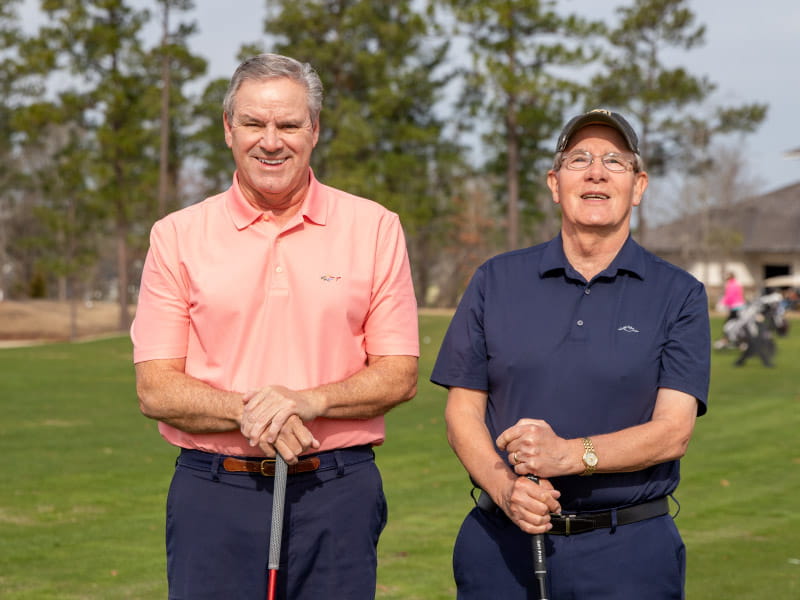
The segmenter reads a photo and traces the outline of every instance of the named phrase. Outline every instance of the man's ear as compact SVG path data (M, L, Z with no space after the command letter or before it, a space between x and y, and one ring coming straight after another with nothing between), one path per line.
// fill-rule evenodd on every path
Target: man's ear
M547 184L550 190L552 195L552 199L555 204L560 204L559 189L559 184L557 172L556 172L551 169L547 174Z
M223 121L224 133L226 145L230 148L232 148L232 136L230 124L228 121L227 113L223 111Z
M642 171L635 173L636 180L634 184L634 197L632 203L633 206L638 206L641 202L644 193L649 183L649 178L646 172Z
M320 128L320 121L318 116L316 123L313 126L312 132L313 136L313 146L311 147L316 147L319 138Z

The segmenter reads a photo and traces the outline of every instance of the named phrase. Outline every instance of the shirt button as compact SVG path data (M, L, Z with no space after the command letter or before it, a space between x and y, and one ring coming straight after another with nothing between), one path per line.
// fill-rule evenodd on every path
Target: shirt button
M584 321L582 320L578 320L576 324L580 327L584 325Z
M591 291L590 288L586 288L584 291L585 295L590 295Z
M279 266L275 269L277 273L281 273L283 272L283 268L280 266Z

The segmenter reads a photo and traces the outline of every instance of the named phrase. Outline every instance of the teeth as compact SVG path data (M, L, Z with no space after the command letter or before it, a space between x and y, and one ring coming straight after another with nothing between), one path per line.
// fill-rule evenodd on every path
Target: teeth
M283 159L279 160L277 160L257 159L263 164L269 165L273 165L271 166L283 164L284 160Z
M608 196L603 194L586 194L582 196L582 198L587 199L608 199Z

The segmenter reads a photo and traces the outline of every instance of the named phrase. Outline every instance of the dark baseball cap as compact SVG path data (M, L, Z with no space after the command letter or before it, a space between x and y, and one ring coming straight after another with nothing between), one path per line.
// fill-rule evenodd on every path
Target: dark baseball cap
M579 130L589 125L599 124L612 127L620 133L627 144L629 149L635 154L639 154L638 138L634 130L628 122L620 114L603 109L595 109L572 118L565 126L560 134L556 148L556 152L563 152L568 145L570 138Z

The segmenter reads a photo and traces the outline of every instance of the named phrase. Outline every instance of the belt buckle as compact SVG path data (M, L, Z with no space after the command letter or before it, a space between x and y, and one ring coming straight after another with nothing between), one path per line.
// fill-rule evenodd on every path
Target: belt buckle
M260 471L262 475L266 477L270 477L274 476L275 470L275 466L276 458L268 458L261 461L260 466ZM266 467L271 467L271 472L267 472Z
M565 524L565 531L564 535L568 536L571 535L571 520L577 518L577 514L569 514L563 516Z
M569 536L569 535L582 533L594 530L596 527L594 522L590 519L582 518L575 514L555 514L551 516L551 520L554 519L564 524L564 531L562 535Z

